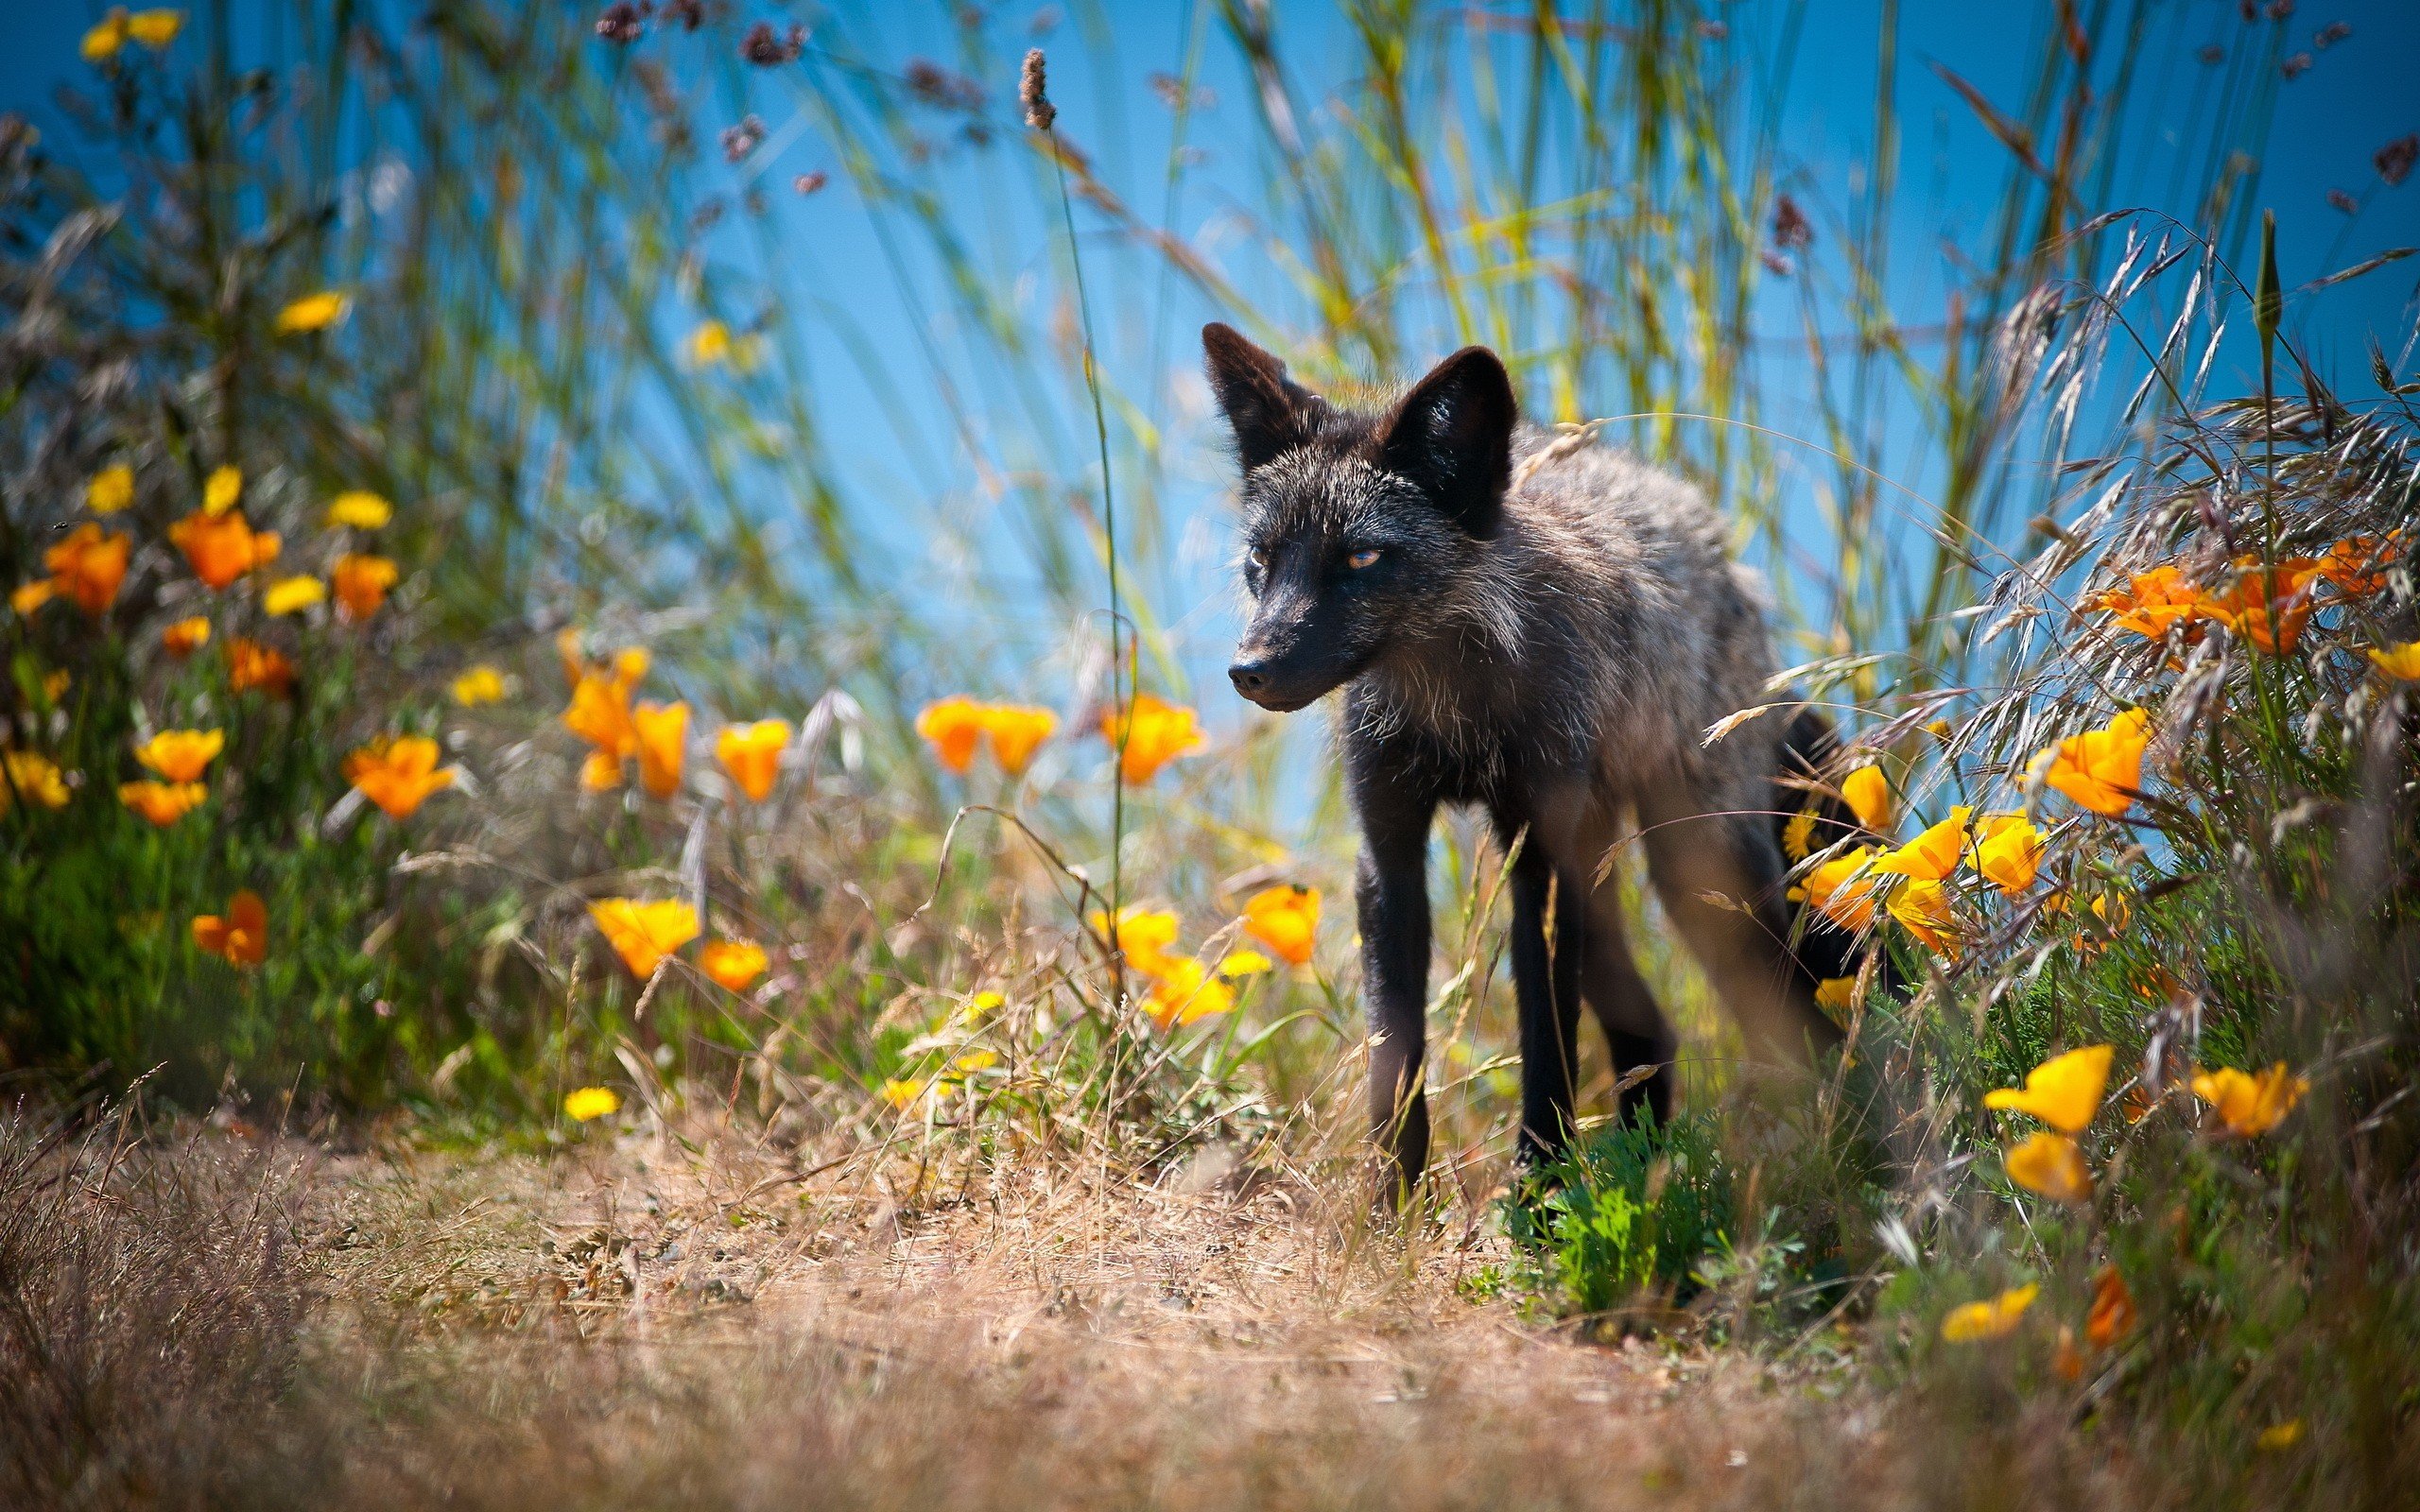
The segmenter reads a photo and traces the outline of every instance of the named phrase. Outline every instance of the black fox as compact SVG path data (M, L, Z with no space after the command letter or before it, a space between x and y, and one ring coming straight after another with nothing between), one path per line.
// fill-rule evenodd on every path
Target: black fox
M1513 390L1498 358L1477 346L1453 354L1382 412L1332 404L1288 379L1283 363L1221 323L1203 330L1209 381L1239 452L1251 621L1230 672L1238 693L1270 711L1295 712L1342 686L1341 740L1349 789L1364 836L1357 886L1369 1023L1372 1115L1403 1190L1420 1180L1429 1134L1421 1085L1430 923L1424 858L1439 804L1480 804L1514 856L1511 950L1524 1074L1521 1151L1530 1160L1559 1150L1570 1136L1576 1036L1582 1000L1604 1030L1617 1069L1656 1068L1623 1095L1623 1113L1668 1118L1674 1036L1634 965L1604 860L1634 825L1660 897L1760 1058L1806 1066L1841 1039L1812 998L1821 978L1854 974L1851 938L1825 926L1791 941L1779 816L1808 805L1804 781L1829 753L1833 735L1820 715L1752 720L1708 745L1707 728L1760 700L1773 669L1758 578L1729 559L1720 520L1691 487L1607 448L1562 443L1518 422Z

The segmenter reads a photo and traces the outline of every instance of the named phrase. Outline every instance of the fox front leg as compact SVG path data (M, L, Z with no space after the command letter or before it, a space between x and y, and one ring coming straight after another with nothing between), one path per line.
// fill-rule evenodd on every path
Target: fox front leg
M1425 858L1435 799L1392 792L1356 794L1365 837L1356 886L1369 1038L1369 1095L1374 1132L1380 1153L1380 1199L1391 1204L1406 1203L1424 1177L1430 1133L1423 1088L1426 996L1431 929Z

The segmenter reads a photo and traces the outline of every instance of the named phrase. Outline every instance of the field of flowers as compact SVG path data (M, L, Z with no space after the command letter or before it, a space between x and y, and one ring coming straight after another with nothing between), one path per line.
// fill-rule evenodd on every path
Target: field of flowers
M0 1500L55 1505L775 1501L803 1474L841 1505L1818 1505L2405 1506L2420 1469L2420 468L2410 331L2370 335L2367 372L2324 372L2297 304L2406 256L2398 248L2288 289L2274 226L2215 192L2206 226L2098 202L2085 130L2126 28L2063 6L2025 121L1966 96L2025 169L1996 224L2046 226L1952 297L1938 372L1873 339L1840 377L1905 382L1941 485L1917 505L1827 396L1824 576L1778 585L1791 671L1704 739L1814 703L1844 736L1785 833L1793 901L1882 948L1818 995L1848 1043L1803 1097L1737 1078L1737 1043L1649 906L1641 958L1685 1029L1682 1108L1668 1127L1612 1124L1613 1073L1588 1051L1582 1142L1560 1166L1518 1171L1499 854L1466 824L1441 835L1430 1073L1438 1168L1408 1214L1368 1207L1350 833L1319 751L1196 694L1171 596L1170 419L1104 370L1115 256L1240 307L1219 264L1120 198L1043 59L961 15L962 71L861 51L858 29L673 4L441 4L410 29L298 3L281 68L234 66L226 12L96 11L63 98L88 153L0 116ZM1652 216L1432 179L1409 57L1444 34L1416 8L1351 7L1367 67L1334 122L1297 117L1265 8L1220 8L1276 158L1269 232L1315 314L1297 345L1321 382L1400 367L1444 312L1504 346L1569 445L1633 445L1701 481L1784 566L1796 550L1753 378L1724 364L1759 279L1821 286L1770 127L1728 114L1709 13L1647 4L1623 9L1656 76L1616 88L1570 59L1616 30L1534 22L1536 120L1687 209ZM926 237L993 368L868 370L933 387L1006 527L935 540L936 562L1031 541L1032 573L910 603L812 404L796 333L708 237L766 205L711 176L773 150L748 92L780 85L835 161L786 187L808 205L851 185L887 233ZM1013 148L1055 304L998 296L928 163ZM1697 330L1687 355L1615 319L1591 235L1687 292L1637 324ZM2249 8L2226 46L2272 72L2293 7ZM1046 629L1047 654L978 650L959 614ZM1893 322L1859 263L1839 305L1867 337ZM990 441L1002 396L1060 451ZM2214 388L2224 352L2257 352L2258 391ZM2403 186L2420 143L2377 151L2378 194ZM2214 141L2257 115L2232 94L2209 104ZM1434 305L1393 281L1426 258Z

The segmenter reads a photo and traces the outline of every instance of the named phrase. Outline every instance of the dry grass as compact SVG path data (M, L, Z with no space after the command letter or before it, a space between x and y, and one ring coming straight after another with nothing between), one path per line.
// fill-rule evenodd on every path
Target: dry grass
M251 1134L200 1130L141 1144L107 1126L46 1148L21 1125L8 1148L0 1250L9 1322L0 1339L0 1472L12 1505L603 1505L1408 1507L1988 1504L2008 1444L1942 1446L1852 1383L1846 1359L1802 1349L1786 1365L1675 1342L1595 1345L1457 1286L1500 1254L1501 1240L1450 1221L1409 1238L1371 1233L1336 1192L1182 1170L1155 1186L1063 1169L908 1210L865 1167L805 1179L731 1136L637 1133L551 1157L332 1153Z

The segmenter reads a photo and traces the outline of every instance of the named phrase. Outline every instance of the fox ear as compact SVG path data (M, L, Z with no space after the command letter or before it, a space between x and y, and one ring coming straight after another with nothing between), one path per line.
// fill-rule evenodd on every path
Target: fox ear
M1235 436L1242 467L1248 473L1288 449L1311 439L1327 407L1322 400L1288 379L1283 362L1223 323L1212 322L1202 329L1206 371L1213 393Z
M1448 356L1420 381L1382 421L1378 448L1381 467L1416 483L1474 539L1492 539L1501 524L1503 495L1510 478L1512 433L1517 417L1516 401L1505 368L1491 351L1475 345Z

